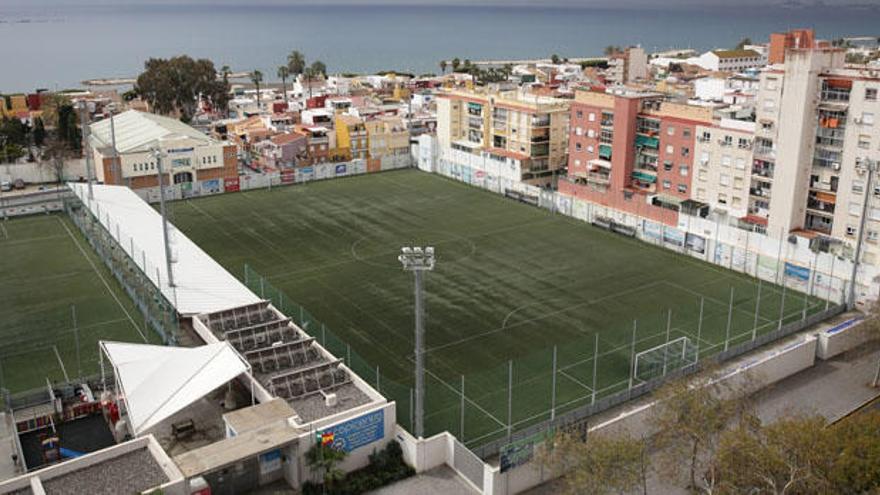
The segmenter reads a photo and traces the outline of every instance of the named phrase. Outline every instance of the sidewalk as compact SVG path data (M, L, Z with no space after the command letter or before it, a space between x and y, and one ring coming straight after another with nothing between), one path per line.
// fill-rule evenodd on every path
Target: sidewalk
M449 467L444 465L375 491L367 493L375 495L403 495L418 494L425 495L432 494L455 495L474 495L479 493L474 489Z

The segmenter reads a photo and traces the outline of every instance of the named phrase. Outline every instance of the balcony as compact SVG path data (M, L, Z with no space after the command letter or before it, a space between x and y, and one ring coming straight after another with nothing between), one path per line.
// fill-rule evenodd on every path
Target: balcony
M531 146L530 155L532 157L541 157L549 155L549 144L536 144Z
M590 172L586 174L586 181L602 185L606 185L610 184L610 173Z
M531 119L531 127L549 127L551 123L550 115L545 115L543 116L536 116Z
M757 156L775 160L775 149L768 147L760 146L756 146L754 152L755 156Z
M807 199L807 210L813 213L829 216L833 217L835 210L835 204L832 202L823 201L812 195Z
M635 146L638 148L648 149L655 150L659 149L659 138L642 135L637 135L635 139Z
M833 222L829 217L822 215L815 215L808 211L806 215L805 229L821 233L827 235L831 235Z
M483 124L483 120L482 118L474 117L470 117L468 120L468 126L471 128L482 128Z
M850 89L836 88L826 86L822 89L820 98L822 102L844 104L848 104L850 97Z

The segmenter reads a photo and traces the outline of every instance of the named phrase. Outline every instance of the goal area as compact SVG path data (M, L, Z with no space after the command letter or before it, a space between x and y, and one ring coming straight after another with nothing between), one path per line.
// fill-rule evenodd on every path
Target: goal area
M634 360L632 373L635 382L646 382L664 376L671 371L696 363L697 359L697 347L689 337L684 336L672 340L668 342L637 353Z

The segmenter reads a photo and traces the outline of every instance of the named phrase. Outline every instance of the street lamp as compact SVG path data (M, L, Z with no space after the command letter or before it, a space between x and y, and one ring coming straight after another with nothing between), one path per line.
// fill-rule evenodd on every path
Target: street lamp
M402 264L404 270L413 272L415 281L415 394L414 433L417 438L422 438L424 434L424 329L423 321L424 315L422 295L423 272L432 271L435 265L434 247L403 247L398 259Z
M166 210L165 187L164 183L165 175L163 171L162 159L165 153L157 146L151 150L151 154L156 160L157 175L160 194L160 211L162 219L163 238L165 254L168 283L169 287L174 288L175 284L173 275L171 249L169 242L169 231Z
M864 192L865 197L863 202L862 211L854 256L847 304L849 309L854 308L856 300L855 293L856 278L860 261L865 229L868 206L873 176L877 169L880 162L867 158L863 158L856 161L856 170L859 175L867 174L866 186Z

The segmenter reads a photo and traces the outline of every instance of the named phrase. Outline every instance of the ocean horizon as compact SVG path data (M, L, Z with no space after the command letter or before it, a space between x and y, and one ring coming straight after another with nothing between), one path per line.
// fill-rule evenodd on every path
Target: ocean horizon
M553 54L571 58L601 55L606 45L640 45L649 51L677 48L707 49L732 46L745 37L763 43L771 32L803 27L816 29L818 37L880 36L880 10L860 8L786 8L606 9L570 7L496 6L289 5L217 6L194 5L130 6L107 6L38 8L0 6L0 57L5 63L0 75L0 93L80 87L83 79L136 77L149 57L166 57L183 54L212 60L218 68L227 64L235 71L261 70L271 82L290 50L300 49L310 62L318 58L326 63L330 73L362 73L391 70L420 74L440 72L439 61L456 57L463 60L545 58Z

